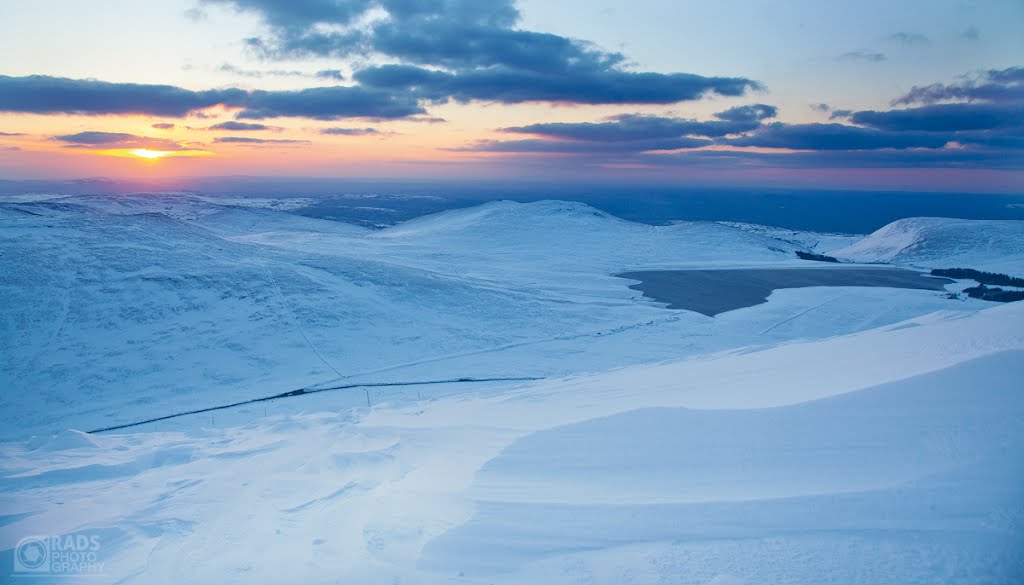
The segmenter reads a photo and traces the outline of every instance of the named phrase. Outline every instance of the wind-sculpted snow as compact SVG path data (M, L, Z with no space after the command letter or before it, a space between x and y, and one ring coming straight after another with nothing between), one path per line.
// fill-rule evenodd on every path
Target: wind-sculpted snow
M890 263L931 268L970 268L1024 276L1024 221L970 220L943 218L910 218L896 221L881 228L857 243L827 253L832 256L849 261L871 263Z
M684 582L704 585L778 583L1014 583L1021 574L1024 482L1024 400L1017 386L1024 369L1024 306L1011 304L977 312L945 312L858 334L518 385L484 396L457 396L361 411L328 412L327 395L308 397L311 414L271 417L244 426L93 436L70 432L0 445L0 563L7 572L13 547L23 535L83 533L100 538L105 566L101 583L341 582L346 583L489 583Z

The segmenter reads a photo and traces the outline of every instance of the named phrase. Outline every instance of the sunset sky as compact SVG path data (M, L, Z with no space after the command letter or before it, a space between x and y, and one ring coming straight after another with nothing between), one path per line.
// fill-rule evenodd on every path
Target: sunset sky
M629 1L507 0L40 0L0 2L0 179L105 177L130 178L246 175L410 179L418 178L660 181L728 185L742 184L1024 192L1024 3L1019 0L954 0L827 2L816 0Z

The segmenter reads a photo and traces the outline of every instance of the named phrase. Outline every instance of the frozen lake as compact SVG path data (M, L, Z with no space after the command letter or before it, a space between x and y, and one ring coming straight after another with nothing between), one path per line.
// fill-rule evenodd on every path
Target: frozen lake
M709 316L766 302L768 297L775 289L829 286L883 287L942 291L953 280L930 276L913 271L886 267L817 267L813 268L767 268L639 271L620 273L615 276L640 282L629 287L659 302L668 303L668 309L685 309Z

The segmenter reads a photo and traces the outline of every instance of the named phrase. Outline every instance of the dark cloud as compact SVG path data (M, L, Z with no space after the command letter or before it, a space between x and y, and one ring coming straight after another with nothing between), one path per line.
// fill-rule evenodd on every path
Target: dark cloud
M669 165L727 169L746 168L778 168L801 169L840 168L868 169L879 168L977 168L1019 170L1024 169L1024 152L1008 153L999 150L941 149L907 149L903 150L890 150L767 152L700 150L638 155L633 162L654 165Z
M439 117L425 116L416 116L404 119L404 121L410 122L414 122L432 124L437 124L446 123L449 121L447 119Z
M998 70L994 69L984 71L974 77L956 84L933 84L925 86L915 86L906 94L893 101L893 105L903 105L919 103L928 104L946 101L1024 102L1024 67L1017 66Z
M193 91L171 86L119 83L40 76L16 77L0 76L0 111L46 114L58 113L91 115L144 114L166 117L203 116L198 110L215 106L242 109L238 117L253 119L280 117L296 117L329 120L348 118L395 119L425 113L416 96L377 89L340 86L320 87L294 91L247 91L235 88L203 91Z
M714 144L713 139L752 131L759 127L762 119L775 116L775 108L761 103L750 106L740 106L715 115L719 120L701 121L688 119L641 115L620 115L603 122L565 123L542 123L500 129L503 133L529 134L542 138L502 141L484 141L471 145L463 150L494 152L529 153L632 153L700 148Z
M980 130L994 130L1012 128L1024 128L1024 104L959 103L957 104L936 104L914 108L885 111L860 111L852 113L850 120L854 123L882 130L899 131L948 132Z
M10 137L19 136L24 136L24 134L22 133L18 133L0 132L0 136Z
M277 139L266 139L247 137L219 137L214 139L214 143L224 143L250 145L277 144L309 144L309 141L303 140Z
M261 70L241 68L230 64L222 64L217 70L221 72L248 78L279 77L303 77L308 75L304 73L296 70Z
M687 74L637 73L612 69L567 75L542 73L498 67L454 73L407 65L386 65L356 72L355 80L368 87L417 95L434 102L442 102L451 99L463 103L475 100L515 103L543 101L588 104L662 104L697 99L708 93L739 97L756 84L743 78L711 78Z
M368 127L366 128L342 128L338 127L336 128L326 128L321 130L320 133L326 135L364 136L365 135L377 135L381 133L377 129Z
M313 75L317 78L344 81L346 76L339 70L335 69L326 69L318 71Z
M256 123L249 123L233 121L228 121L217 124L208 127L207 130L243 131L255 131L276 130L276 128L262 124Z
M726 144L736 146L806 150L861 150L923 148L941 148L949 141L947 137L930 133L889 132L840 124L795 124L773 123L762 127L750 135L725 141Z
M721 120L736 122L759 122L763 120L773 118L777 116L777 107L763 104L753 104L749 105L737 106L715 114L715 117Z
M172 123L156 123L151 125L152 128L157 129L165 130L174 129L176 126Z
M594 123L540 123L501 129L504 133L531 134L534 138L504 141L481 141L461 150L515 154L542 162L544 154L559 153L573 154L578 164L694 165L709 168L951 168L1024 169L1024 99L1016 98L1014 92L1024 81L1024 68L985 71L955 85L935 85L915 89L899 101L926 102L923 106L882 111L855 111L835 109L825 103L810 106L814 109L848 121L844 123L812 124L763 123L776 115L776 108L763 104L740 106L715 114L715 120L705 122L659 116L625 115ZM957 103L931 103L943 99L961 100Z
M629 142L672 139L676 139L687 136L710 137L718 137L750 131L760 125L760 120L732 120L700 121L678 118L638 115L619 115L606 122L592 123L542 123L501 129L507 133L531 134L561 140L571 140L595 142ZM773 109L769 106L763 107Z
M505 141L483 141L457 150L479 152L529 153L634 153L695 148L711 145L712 140L697 138L682 137L674 138L603 142L597 141L568 141L537 139L532 139Z
M312 73L296 70L272 69L268 70L248 69L229 64L222 64L217 70L221 72L249 78L278 77L300 77L316 79L326 79L343 81L345 78L342 72L336 69L325 69Z
M887 36L886 39L892 41L897 42L905 46L917 46L930 44L930 39L926 36L918 33L898 32Z
M21 149L20 147L14 146L0 146L0 150L7 151L20 151Z
M696 99L711 93L735 97L760 86L748 79L629 71L623 54L601 51L588 43L556 35L513 28L521 16L511 0L311 0L304 2L277 0L205 0L205 4L222 4L261 16L271 30L268 37L248 39L248 45L268 58L382 56L401 64L367 68L357 73L355 79L368 87L406 92L434 102L479 100L511 103L542 101L600 104L621 103L668 103ZM363 26L354 26L373 9L382 9L388 16Z
M847 109L836 109L829 105L824 103L817 103L810 106L812 110L824 113L829 113L829 120L843 119L848 118L854 111Z
M417 99L411 95L358 87L334 86L290 91L255 91L248 95L245 104L246 108L237 115L242 119L263 119L279 117L301 117L322 120L336 120L346 118L396 119L425 113L425 109L419 105Z
M887 55L883 53L859 50L860 51L853 51L842 54L837 58L840 60L854 61L879 62L887 60Z
M239 105L245 102L247 93L239 89L193 91L172 86L125 83L114 83L92 80L81 80L36 75L24 77L0 76L0 111L46 114L60 113L93 115L116 114L143 114L172 117L181 117L193 111L217 105Z
M287 30L299 30L318 23L333 22L349 22L371 6L371 2L363 0L200 0L203 5L231 5L240 11L248 11L260 14L274 27Z
M142 148L167 151L184 150L183 146L170 140L140 136L131 134L95 131L86 131L74 134L53 136L54 140L66 143L66 148L111 149L135 149Z

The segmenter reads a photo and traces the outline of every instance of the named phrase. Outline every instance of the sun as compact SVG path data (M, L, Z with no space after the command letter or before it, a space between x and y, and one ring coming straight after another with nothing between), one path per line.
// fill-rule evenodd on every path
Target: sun
M165 158L184 157L196 157L213 155L213 153L208 151L197 149L159 150L144 148L122 148L120 149L109 149L93 151L93 153L107 156L131 158L138 161L155 162Z
M171 154L169 151L162 151L141 148L137 149L134 149L130 151L131 156L148 159L157 159L165 157Z

